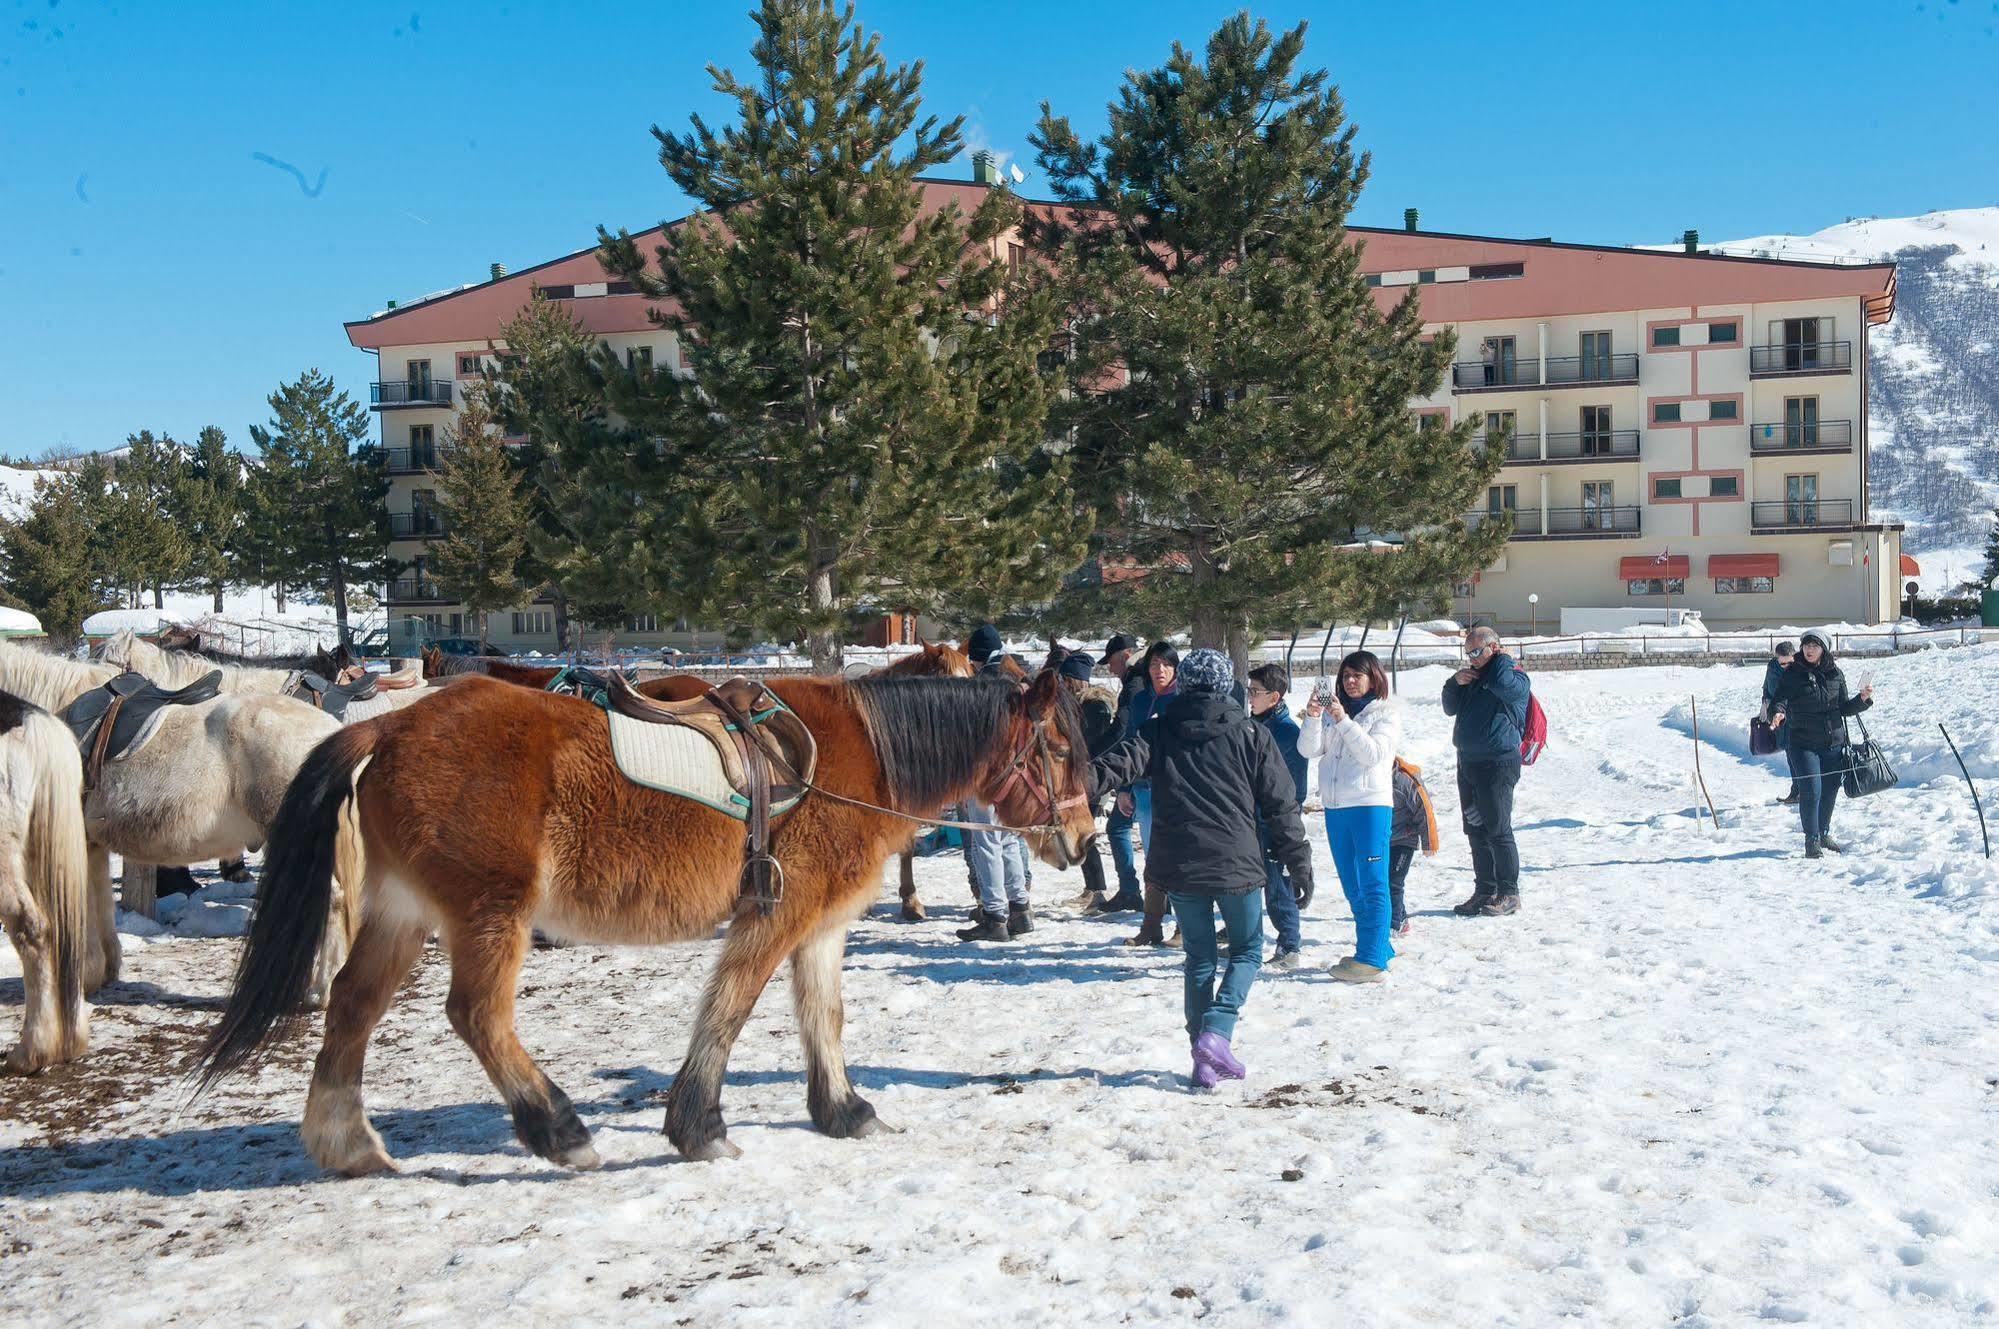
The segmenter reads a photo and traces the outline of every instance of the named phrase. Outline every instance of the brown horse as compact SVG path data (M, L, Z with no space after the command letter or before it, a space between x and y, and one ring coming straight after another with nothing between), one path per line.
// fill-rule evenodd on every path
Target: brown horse
M790 957L813 1123L836 1138L880 1130L873 1108L851 1088L841 1051L840 972L847 928L874 896L886 856L907 842L910 822L971 794L995 806L1004 825L1048 827L1044 852L1060 867L1076 860L1093 828L1087 805L1088 760L1074 701L1051 675L1027 690L985 679L777 679L769 685L817 738L817 789L776 823L770 847L784 868L783 897L767 917L737 897L744 841L742 824L696 803L628 782L614 767L604 714L588 701L470 678L416 707L345 728L317 748L292 785L272 832L253 922L224 1016L201 1055L203 1085L250 1062L276 1031L298 1020L334 881L360 866L365 886L361 929L334 986L301 1129L310 1154L327 1169L355 1175L393 1167L362 1106L361 1075L366 1042L434 928L451 957L448 1020L481 1061L512 1114L518 1138L537 1155L576 1169L599 1161L570 1102L522 1048L514 1030L513 993L532 928L585 941L651 943L703 938L728 921L727 940L703 996L688 1053L668 1095L665 1132L687 1159L731 1157L719 1097L730 1049L778 963Z

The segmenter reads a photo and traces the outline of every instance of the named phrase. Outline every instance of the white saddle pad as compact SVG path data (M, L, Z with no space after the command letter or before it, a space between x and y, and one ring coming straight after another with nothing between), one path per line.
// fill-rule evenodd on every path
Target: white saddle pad
M606 712L615 762L626 777L643 786L694 800L741 821L747 816L747 804L729 784L720 758L706 736L692 729L672 724L657 724L637 720L614 712Z

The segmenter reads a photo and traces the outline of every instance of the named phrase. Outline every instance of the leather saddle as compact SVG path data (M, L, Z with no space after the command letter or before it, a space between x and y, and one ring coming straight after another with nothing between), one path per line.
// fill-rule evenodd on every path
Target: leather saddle
M424 681L421 662L416 660L399 660L397 669L392 672L371 675L378 689L391 691L420 686Z
M173 705L195 705L219 696L223 672L217 670L178 690L165 690L137 672L127 671L77 698L60 715L76 739L84 757L84 786L86 793L98 786L105 761L123 758L152 734L162 708Z
M637 692L619 673L603 675L614 757L625 776L650 787L693 798L746 823L744 866L739 883L739 898L767 917L783 895L783 868L769 852L770 822L802 799L816 773L816 741L801 719L765 686L739 676L710 689L701 697L685 701L656 701ZM719 776L719 786L706 783L711 776Z
M545 691L581 697L606 710L610 709L610 675L602 671L574 665L562 667L544 687Z
M378 685L374 677L366 674L350 682L338 683L312 671L294 671L280 690L281 694L306 701L336 718L343 718L349 703L372 698L376 693Z

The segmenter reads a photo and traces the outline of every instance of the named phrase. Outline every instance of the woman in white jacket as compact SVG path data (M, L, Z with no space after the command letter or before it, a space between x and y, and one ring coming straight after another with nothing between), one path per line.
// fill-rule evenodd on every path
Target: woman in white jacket
M1388 862L1393 810L1393 770L1401 733L1400 711L1388 694L1387 680L1377 656L1357 650L1341 661L1333 698L1314 696L1303 711L1296 749L1304 758L1319 758L1319 783L1331 852L1356 924L1356 953L1330 968L1331 977L1348 982L1379 982L1391 958Z

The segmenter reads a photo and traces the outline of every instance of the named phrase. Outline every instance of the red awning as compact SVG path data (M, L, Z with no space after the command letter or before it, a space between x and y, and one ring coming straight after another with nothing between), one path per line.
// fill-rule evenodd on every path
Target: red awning
M1686 555L1668 555L1664 556L1639 555L1621 557L1619 564L1619 579L1625 581L1660 578L1673 578L1684 579L1690 574L1690 557Z
M1775 553L1755 554L1718 554L1708 556L1707 573L1708 578L1775 577L1779 575L1779 555Z
M1918 562L1908 554L1900 554L1900 575L1906 577L1920 577L1921 571Z

